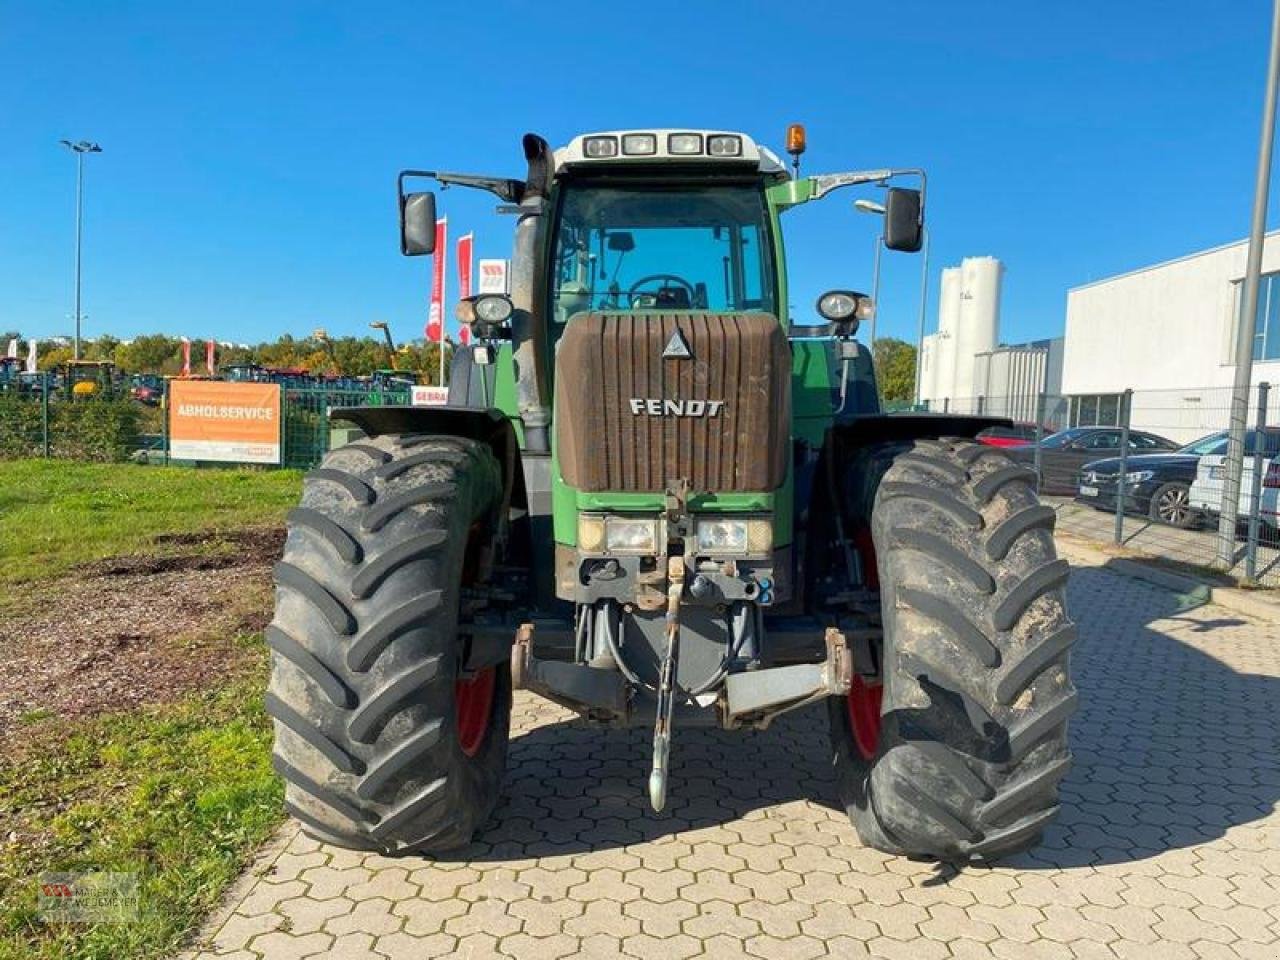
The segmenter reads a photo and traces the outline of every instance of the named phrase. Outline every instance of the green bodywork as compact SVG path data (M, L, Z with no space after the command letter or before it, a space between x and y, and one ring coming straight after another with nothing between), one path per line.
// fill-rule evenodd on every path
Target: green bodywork
M792 343L792 437L818 448L833 419L832 394L834 382L831 345L818 341L796 341ZM566 484L560 475L552 430L552 505L555 542L575 547L579 512L658 513L664 509L663 493L605 492L581 492ZM772 513L774 520L774 546L781 547L791 544L793 533L793 480L790 469L784 483L777 491L753 493L719 493L715 491L693 491L688 504L693 512L735 512ZM782 236L781 213L812 198L809 179L778 183L764 189L773 250L779 321L785 330L789 325L785 251ZM510 344L503 344L495 358L496 374L493 405L507 414L523 449L524 443L522 422L518 414L514 361Z

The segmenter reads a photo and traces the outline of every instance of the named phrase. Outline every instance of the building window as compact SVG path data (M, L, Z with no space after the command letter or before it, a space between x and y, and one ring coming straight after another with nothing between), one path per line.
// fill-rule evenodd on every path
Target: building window
M1119 426L1119 416L1121 401L1121 394L1102 394L1098 395L1078 395L1069 397L1069 427L1104 426Z
M1255 326L1253 354L1255 361L1273 360L1280 359L1280 273L1261 276Z

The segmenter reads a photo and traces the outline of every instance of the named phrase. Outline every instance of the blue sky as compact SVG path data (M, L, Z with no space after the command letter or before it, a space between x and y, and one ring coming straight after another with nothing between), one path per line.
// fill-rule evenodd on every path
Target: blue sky
M88 159L84 285L85 335L156 332L250 342L325 327L333 334L364 333L370 320L386 318L399 338L421 335L430 261L402 259L395 248L394 175L403 166L522 175L518 137L532 129L556 144L583 130L654 126L738 128L779 149L787 122L808 125L807 172L918 164L930 170L931 277L966 255L995 254L1007 263L1001 337L1008 341L1058 334L1070 286L1244 236L1248 225L1269 12L1266 0L1232 2L878 3L648 2L636 5L596 2L449 4L11 2L0 4L0 327L42 337L70 331L74 164L60 137L96 139L106 152ZM792 299L803 315L823 288L869 285L875 221L852 211L850 190L798 214L790 226ZM474 229L478 256L506 256L511 226L486 195L455 189L440 197L453 229ZM914 338L920 259L895 253L886 260L880 332Z

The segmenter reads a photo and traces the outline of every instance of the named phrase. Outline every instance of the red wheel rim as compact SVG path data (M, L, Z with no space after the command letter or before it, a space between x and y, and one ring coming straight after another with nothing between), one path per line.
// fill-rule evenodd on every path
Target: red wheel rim
M496 667L491 667L477 673L471 680L459 679L455 685L456 726L458 739L462 750L467 756L475 756L484 741L492 711L496 679Z
M883 692L883 685L879 683L867 683L859 676L855 676L847 696L847 710L854 743L861 756L867 760L873 759L877 751L881 726L881 711Z

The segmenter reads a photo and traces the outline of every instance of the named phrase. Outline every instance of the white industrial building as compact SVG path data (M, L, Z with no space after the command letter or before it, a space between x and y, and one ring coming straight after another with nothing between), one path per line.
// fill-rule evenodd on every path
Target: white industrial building
M1234 373L1235 336L1248 245L1243 240L1074 288L1068 292L1062 389L1066 399L1066 419L1072 424L1115 423L1124 389L1133 389L1132 424L1182 442L1224 427ZM1280 234L1279 230L1266 237L1257 321L1254 326L1254 384L1264 381L1280 384Z
M1033 421L1040 393L1057 393L1062 367L1062 339L1013 346L999 345L998 336L1003 264L995 257L968 257L959 266L945 269L941 272L938 331L925 337L922 345L920 398L932 411L979 412L1007 416L1019 421Z

